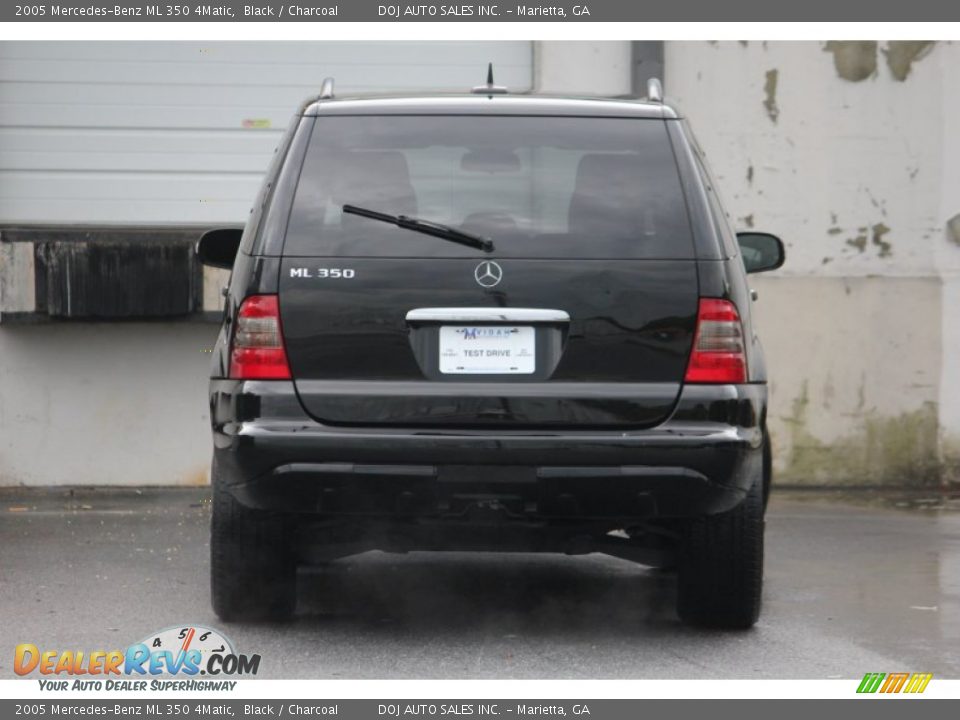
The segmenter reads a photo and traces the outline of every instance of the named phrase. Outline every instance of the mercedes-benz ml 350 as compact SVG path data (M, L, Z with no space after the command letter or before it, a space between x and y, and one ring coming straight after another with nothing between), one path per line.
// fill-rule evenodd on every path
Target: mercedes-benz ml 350
M782 242L766 233L733 234L702 153L680 113L660 99L656 81L647 101L513 96L492 85L461 95L337 98L330 89L302 107L284 136L245 229L213 229L197 243L201 261L233 270L212 363L209 398L213 433L211 566L213 607L223 619L286 617L295 611L297 565L321 563L369 550L605 553L677 571L677 613L686 623L740 629L755 623L761 604L764 516L771 475L767 415L767 369L752 319L747 273L777 268L784 262Z

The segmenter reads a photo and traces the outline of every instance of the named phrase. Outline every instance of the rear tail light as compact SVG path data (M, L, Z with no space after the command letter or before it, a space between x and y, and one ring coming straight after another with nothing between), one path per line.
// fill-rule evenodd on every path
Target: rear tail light
M696 332L685 380L689 383L746 383L746 359L742 325L736 306L730 301L719 299L701 298L699 303Z
M242 303L237 315L230 360L230 377L237 379L289 379L291 376L284 346L279 314L278 299L276 295L254 295L246 298Z

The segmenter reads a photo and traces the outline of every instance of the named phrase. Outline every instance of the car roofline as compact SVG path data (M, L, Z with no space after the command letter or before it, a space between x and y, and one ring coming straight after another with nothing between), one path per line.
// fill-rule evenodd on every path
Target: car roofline
M341 96L330 98L312 98L303 104L301 114L308 117L347 115L493 115L580 117L610 117L652 119L681 119L681 114L676 108L668 104L625 97L578 97L532 94L437 93L429 94L381 94Z

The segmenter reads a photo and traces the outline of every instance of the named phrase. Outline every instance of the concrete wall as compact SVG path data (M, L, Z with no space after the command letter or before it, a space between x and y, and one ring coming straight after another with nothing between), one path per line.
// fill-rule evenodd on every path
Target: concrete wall
M119 484L133 485L206 484L211 447L206 392L210 349L216 337L217 327L208 323L171 323L55 323L1 327L0 336L0 484L52 485Z
M596 96L610 96L625 95L631 92L631 44L627 42L550 41L534 43L534 91L539 93Z
M805 483L936 484L956 474L957 439L960 435L960 291L960 226L951 232L947 223L960 212L960 143L956 130L960 76L960 45L949 43L712 43L668 42L665 55L667 96L689 116L725 193L727 207L737 228L773 231L787 241L789 262L782 270L752 281L761 294L755 310L768 353L773 380L770 425L776 444L776 464L780 482Z

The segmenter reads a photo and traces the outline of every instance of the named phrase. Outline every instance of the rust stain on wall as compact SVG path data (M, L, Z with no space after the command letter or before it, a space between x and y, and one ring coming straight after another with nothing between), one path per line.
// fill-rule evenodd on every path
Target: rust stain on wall
M200 487L209 485L208 467L204 466L187 473L181 480L179 484L187 486Z
M883 223L879 223L872 226L872 237L871 241L873 245L877 246L879 250L879 257L883 258L892 255L892 247L891 243L883 239L886 234L890 232L890 228Z
M868 227L859 227L855 236L845 240L845 244L856 249L860 253L865 252L870 243L878 249L878 257L885 258L893 255L893 245L884 237L892 230L885 223L880 222ZM841 228L829 228L828 234L837 234L841 232Z
M830 41L825 44L824 51L832 53L835 67L838 76L845 80L853 82L860 82L875 75L877 71L877 49L878 43L874 41Z
M867 237L865 232L861 232L856 237L845 240L846 244L857 249L861 253L865 251L867 243ZM866 231L864 227L863 231Z
M778 80L778 69L772 69L766 72L764 88L765 98L763 102L764 107L768 116L775 124L780 113L776 99Z
M888 66L894 78L901 82L905 81L912 69L913 63L922 59L930 53L935 45L935 41L890 41L883 51Z

